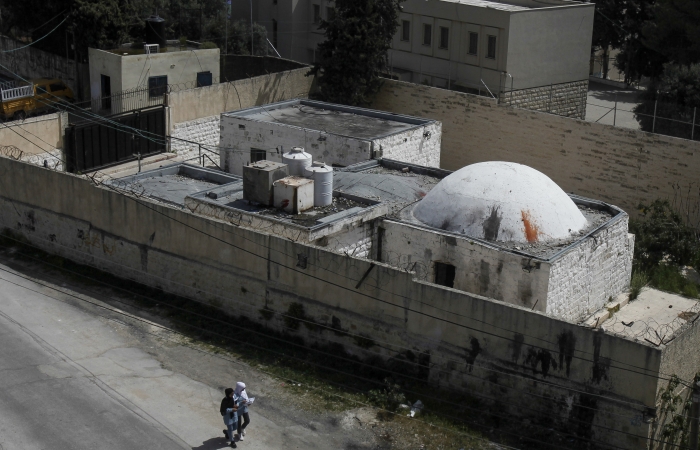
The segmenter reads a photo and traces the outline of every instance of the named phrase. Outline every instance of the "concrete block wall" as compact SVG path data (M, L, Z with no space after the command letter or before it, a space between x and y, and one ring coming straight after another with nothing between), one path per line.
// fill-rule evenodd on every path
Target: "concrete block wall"
M530 166L546 174L566 191L617 205L634 217L638 214L637 207L641 201L648 203L657 198L674 198L674 184L679 185L684 195L688 191L690 202L700 201L700 197L695 185L700 168L700 142L686 140L531 111L504 106L482 97L386 79L371 108L434 119L442 122L441 168L455 170L470 164L486 161L512 161Z
M397 358L409 350L429 358L429 373L423 374L430 385L478 396L488 395L479 406L482 413L512 411L514 415L583 437L627 449L645 448L650 426L642 420L642 411L656 406L657 378L664 349L600 332L502 302L417 280L411 272L294 242L265 233L251 231L142 198L138 201L113 191L94 185L87 179L0 157L0 230L8 229L47 251L176 294L211 303L225 312L244 315L250 320L302 337L308 343L338 342L355 355ZM287 329L283 316L294 302L303 305L306 316L320 327ZM353 343L358 334L374 340L375 345L363 350ZM696 333L682 343L686 353L700 346ZM259 311L265 307L274 314L268 321ZM671 373L678 367L669 360L666 370ZM339 336L329 328L335 324L342 331ZM297 265L303 256L305 267Z
M588 84L588 80L571 82L533 88L509 91L501 93L499 103L512 107L549 113L566 117L585 119Z
M423 127L383 138L374 141L375 148L379 148L381 156L385 158L430 167L440 167L440 160L442 125L440 122L433 122Z
M546 313L569 321L577 322L582 320L604 306L610 299L627 290L631 279L633 253L634 249L634 236L628 233L628 215L619 219L609 227L602 230L589 237L582 243L555 260L551 265L546 304Z

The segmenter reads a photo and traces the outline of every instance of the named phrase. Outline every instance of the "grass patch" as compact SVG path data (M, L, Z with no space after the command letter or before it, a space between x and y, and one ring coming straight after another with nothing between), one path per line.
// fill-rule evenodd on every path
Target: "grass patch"
M639 296L642 291L649 283L649 277L645 272L641 271L636 271L632 276L630 284L629 300L635 300Z
M650 284L658 289L682 295L693 298L698 298L698 285L690 281L684 277L677 266L661 264L652 271L650 279Z

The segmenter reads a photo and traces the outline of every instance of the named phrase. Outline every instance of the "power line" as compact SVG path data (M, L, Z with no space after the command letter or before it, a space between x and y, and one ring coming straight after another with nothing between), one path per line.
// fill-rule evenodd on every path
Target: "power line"
M57 25L57 26L48 33L40 38L32 42L31 43L21 47L9 50L3 50L2 53L8 53L17 51L31 46L37 43L47 37L51 34L63 24L69 17L68 15L67 17Z
M378 384L382 383L369 379L345 372L327 366L316 364L307 360L301 360L295 357L287 355L284 353L276 352L259 346L253 345L247 342L234 339L228 336L187 323L175 319L171 319L197 330L218 336L222 338L235 341L263 350L269 351L283 356L283 357L302 361L303 363L319 366L325 369L351 376L362 380ZM7 272L19 277L62 293L90 303L93 303L81 298L48 285L26 277L18 273L8 271L4 269L0 268L1 271ZM613 448L621 448L614 445L590 439L585 439L578 436L565 433L560 433L566 436L590 442L604 445ZM647 437L635 435L634 434L605 427L601 427L610 431L622 433L626 435L643 439L648 439ZM475 408L464 405L460 405L453 403L449 403L455 406L458 406L475 411L481 411ZM445 417L462 421L465 419L443 414L439 414ZM509 417L501 416L491 413L492 416L506 419L507 420L516 420ZM339 383L333 383L356 390L358 389ZM467 421L483 427L488 427L488 426L474 422ZM419 395L419 392L410 391L406 390L406 392ZM130 293L136 296L141 296L124 289L120 289ZM546 445L554 446L555 444L540 442ZM127 305L142 310L144 309L133 305ZM16 284L4 278L0 277L0 279ZM183 309L171 305L167 305L176 309ZM537 425L546 428L550 426ZM678 445L671 444L667 444L675 447ZM206 317L210 320L217 320L212 318ZM187 311L191 314L196 314L191 311ZM118 302L125 303L118 300L112 299ZM504 432L507 434L514 434L512 433ZM21 286L30 290L28 287ZM434 399L439 401L441 399Z
M125 312L116 309L110 308L102 304L82 298L70 293L60 290L55 287L37 282L36 280L25 278L31 282L92 305L96 307L131 319L184 337L190 337L185 334L159 324ZM202 353L222 359L238 365L246 365L238 361L224 357L219 354L207 352L196 347L190 346L180 341L175 341L163 337L162 335L139 329L140 332L146 333L162 339L182 345ZM311 389L358 404L395 415L402 416L402 414L361 402L355 399L348 398L336 393L330 392L311 385L306 385ZM461 434L471 438L492 442L486 438L470 435L461 432L423 421L418 418L413 418L413 420L424 423L429 427L433 427L441 429L449 433ZM69 303L47 294L30 288L7 279L0 277L3 280L14 285L65 304ZM289 378L286 378L260 368L255 369L271 377L297 383L297 381ZM346 386L330 381L326 381L330 384L335 385ZM524 438L548 445L553 445L528 438ZM508 449L519 450L514 447L506 446ZM109 317L101 315L100 316L109 320ZM23 278L17 274L9 272L16 276ZM124 323L124 325L133 327L134 326ZM187 325L193 328L197 328L191 325ZM201 329L200 330L207 332L207 330ZM499 446L504 446L504 444L499 444Z

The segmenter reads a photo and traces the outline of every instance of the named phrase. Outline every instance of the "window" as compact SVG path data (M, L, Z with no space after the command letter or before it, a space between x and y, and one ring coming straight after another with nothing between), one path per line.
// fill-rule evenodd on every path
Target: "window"
M435 262L435 284L442 285L448 287L454 287L455 271L455 266L448 264L439 262Z
M273 31L273 45L276 49L278 45L278 24L277 20L273 19L272 21Z
M40 94L47 94L49 93L48 88L48 86L37 86L37 93Z
M266 158L266 151L264 150L259 149L251 148L250 155L250 162L253 163L267 159Z
M332 21L335 17L335 8L333 7L327 7L326 11L327 13L327 21Z
M488 38L488 46L486 58L495 59L496 57L496 36L489 35Z
M448 49L449 39L449 28L445 27L440 27L440 37L439 48L444 49Z
M205 72L201 72L197 73L197 87L210 86L212 85L212 74L209 70Z
M167 76L156 76L152 77L149 77L148 83L149 93L149 97L156 97L161 96L165 94L167 90Z
M404 41L410 41L410 21L404 20L402 22L402 31L401 40Z
M478 33L474 32L470 32L469 35L469 39L468 54L471 55L477 55L478 49Z
M321 18L320 15L320 5L313 4L313 23L316 24L320 23Z
M52 92L62 91L68 88L62 83L54 83L49 85Z
M423 45L427 46L431 46L432 42L431 37L432 39L432 25L428 24L424 24L423 27Z

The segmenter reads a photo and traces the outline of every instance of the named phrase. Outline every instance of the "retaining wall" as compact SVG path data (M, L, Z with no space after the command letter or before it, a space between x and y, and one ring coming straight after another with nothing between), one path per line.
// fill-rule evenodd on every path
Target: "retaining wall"
M67 113L56 113L27 118L24 120L5 122L0 127L0 146L14 146L21 150L24 155L37 155L63 148L63 141L64 131L68 124L68 117Z

